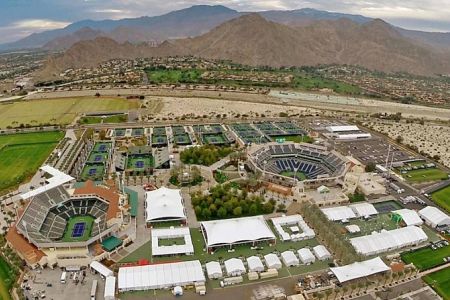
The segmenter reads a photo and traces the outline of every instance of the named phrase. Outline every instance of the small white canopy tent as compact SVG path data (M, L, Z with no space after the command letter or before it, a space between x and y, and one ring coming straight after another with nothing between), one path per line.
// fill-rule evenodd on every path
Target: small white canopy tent
M222 269L220 263L216 261L212 261L205 264L205 265L207 273L209 279L214 279L221 278L223 275Z
M309 248L302 248L297 251L300 259L301 260L303 264L307 264L315 262L316 259L314 255Z
M282 268L282 264L280 260L276 254L272 253L265 255L264 258L266 265L269 269L280 269Z
M324 260L331 259L331 255L329 251L322 245L318 245L318 246L313 247L313 251L315 255L318 259L322 261Z
M420 217L424 220L426 224L434 228L438 226L441 226L450 225L450 216L449 216L437 208L432 206L427 206L418 212Z
M230 276L239 276L246 273L246 269L241 259L233 258L226 260L224 263L227 275Z
M106 279L105 283L104 298L106 300L115 300L116 282L116 277L112 276L108 276Z
M288 267L293 266L298 266L299 264L299 260L296 256L293 251L288 250L283 252L282 251L281 255L283 263Z
M114 275L113 271L108 268L104 265L97 261L92 261L90 264L90 268L97 272L105 278L109 276L113 276Z
M264 266L261 260L258 256L252 256L247 258L247 262L249 270L249 272L263 272L264 270Z

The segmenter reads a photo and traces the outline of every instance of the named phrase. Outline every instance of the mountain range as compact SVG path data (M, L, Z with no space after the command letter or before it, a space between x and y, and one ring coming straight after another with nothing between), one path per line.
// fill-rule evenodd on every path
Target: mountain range
M194 55L208 58L229 59L240 63L253 65L291 66L326 64L350 64L387 72L405 72L428 75L450 73L450 33L433 33L407 30L393 26L380 19L373 19L358 15L353 15L306 9L290 11L267 11L256 13L238 12L222 6L208 6L200 5L156 17L144 17L131 19L96 21L83 21L72 24L63 29L33 35L15 43L31 45L33 40L39 41L38 46L53 50L64 50L63 54L50 59L41 75L53 77L65 68L94 66L102 61L114 58L128 58L176 55Z

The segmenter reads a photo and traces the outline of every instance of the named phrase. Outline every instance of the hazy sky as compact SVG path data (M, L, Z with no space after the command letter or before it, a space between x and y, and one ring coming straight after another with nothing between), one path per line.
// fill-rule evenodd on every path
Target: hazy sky
M308 7L324 10L364 15L370 17L381 18L391 23L405 28L432 31L441 31L450 32L450 0L298 0L230 0L226 1L214 0L128 0L0 0L0 43L16 40L35 32L64 27L68 24L77 21L87 19L117 19L129 17L136 17L146 15L151 16L163 14L173 10L180 9L199 4L221 4L240 11L252 11L278 9L296 9Z

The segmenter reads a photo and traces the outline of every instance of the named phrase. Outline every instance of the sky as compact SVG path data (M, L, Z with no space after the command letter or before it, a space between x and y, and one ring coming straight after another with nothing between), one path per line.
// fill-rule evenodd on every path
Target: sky
M394 25L409 29L431 31L450 32L450 0L225 0L106 0L0 0L0 43L14 41L31 34L37 32L64 27L73 22L88 19L100 20L105 19L118 19L132 17L160 15L175 10L201 4L216 5L220 4L239 11L284 10L298 9L307 7L323 10L346 13L359 14L369 17L384 19Z

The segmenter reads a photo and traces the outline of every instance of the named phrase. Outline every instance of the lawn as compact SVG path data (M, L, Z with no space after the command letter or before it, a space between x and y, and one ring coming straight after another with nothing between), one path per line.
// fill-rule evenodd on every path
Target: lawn
M422 270L426 270L445 263L443 258L450 257L450 246L445 246L445 247L434 250L430 247L423 248L410 252L403 252L401 255L403 261L408 264L413 263L418 269Z
M358 86L352 85L345 83L319 77L305 76L296 76L293 83L294 87L300 89L305 90L326 89L330 89L337 93L342 94L360 94L361 90Z
M401 174L403 178L412 183L417 183L428 182L444 180L449 178L447 173L439 169L435 168L431 168L427 169L421 169L408 171L404 173Z
M79 122L81 124L89 124L110 123L120 123L127 122L128 118L126 114L122 114L118 115L114 115L102 117L100 116L86 116L81 118Z
M450 267L448 267L444 269L434 273L432 273L428 275L423 278L425 282L431 286L435 291L445 299L450 299Z
M449 214L450 212L450 186L448 186L435 192L431 194L432 200L437 204L447 211Z
M51 153L57 144L63 138L64 132L42 132L6 135L0 135L0 160L1 164L0 173L0 191L12 188L21 183L33 175Z
M184 237L181 237L177 238L159 238L158 241L158 245L160 246L164 246L181 245L185 245L185 241Z
M70 219L67 226L63 236L62 241L66 242L79 241L84 241L88 240L91 236L92 228L94 225L94 217L87 215L85 216L76 216ZM85 224L85 228L83 234L79 237L72 237L72 234L75 224L80 223L81 223L84 222Z
M17 127L21 124L29 124L33 126L46 123L57 124L70 124L77 114L84 113L96 113L118 111L125 111L139 107L139 100L128 100L120 98L108 97L78 97L76 98L68 98L48 99L38 100L20 101L12 103L0 105L0 128L5 128L8 126Z
M10 294L9 291L13 284L13 282L11 279L11 271L10 267L6 261L0 255L0 299L4 300L8 300L12 299Z

